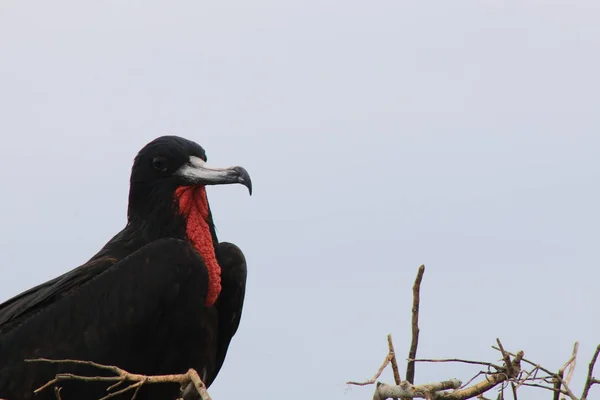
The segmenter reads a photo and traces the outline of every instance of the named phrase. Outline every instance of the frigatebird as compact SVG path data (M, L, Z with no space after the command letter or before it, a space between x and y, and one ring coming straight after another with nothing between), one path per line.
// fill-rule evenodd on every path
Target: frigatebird
M26 291L0 304L0 400L56 399L52 388L33 394L34 390L53 378L59 371L89 376L113 375L87 366L25 362L26 359L76 359L117 366L132 373L148 375L179 374L193 367L208 387L214 381L223 363L231 340L238 328L242 312L246 280L246 260L241 250L232 243L218 241L206 191L206 185L243 184L252 195L251 178L243 167L214 168L208 167L205 150L195 142L176 136L162 136L145 145L135 157L131 173L126 226L86 263L64 274ZM59 382L61 399L97 399L107 395L107 383L73 382ZM181 395L178 384L143 385L135 399L174 399ZM195 398L196 394L187 387L184 398ZM116 398L132 398L130 392ZM56 265L61 260L48 260Z

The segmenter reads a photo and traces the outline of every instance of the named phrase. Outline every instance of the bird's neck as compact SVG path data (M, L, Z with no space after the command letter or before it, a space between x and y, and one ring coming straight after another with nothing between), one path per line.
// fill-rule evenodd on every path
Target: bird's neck
M206 305L211 307L217 299L221 290L221 269L217 261L215 251L215 246L217 242L205 188L204 186L184 186L176 189L175 194L180 215L184 218L185 222L187 238L202 257L208 271L209 284L206 299Z

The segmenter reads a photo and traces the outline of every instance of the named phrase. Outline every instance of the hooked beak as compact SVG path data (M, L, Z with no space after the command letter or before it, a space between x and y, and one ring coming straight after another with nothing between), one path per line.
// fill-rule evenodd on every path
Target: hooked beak
M247 171L242 167L238 166L227 168L214 168L207 166L205 162L199 157L191 156L189 161L177 170L174 174L183 178L191 184L198 185L213 185L232 184L239 183L247 187L251 196L252 193L252 184L251 179Z

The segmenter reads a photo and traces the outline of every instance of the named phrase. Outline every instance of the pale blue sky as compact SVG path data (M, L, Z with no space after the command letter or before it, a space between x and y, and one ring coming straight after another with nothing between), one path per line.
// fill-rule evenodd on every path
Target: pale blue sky
M600 115L598 110L600 87L600 3L593 1L303 1L179 1L28 2L4 0L0 3L0 92L3 196L0 211L0 301L86 262L124 224L130 167L135 153L149 140L170 132L196 141L205 147L212 165L244 165L253 177L254 195L249 198L243 187L215 187L208 190L220 239L237 243L247 255L249 272L246 302L240 329L210 394L217 400L242 396L254 399L370 399L373 388L347 388L344 381L370 378L386 353L385 335L391 331L402 359L409 349L411 285L419 263L427 266L422 291L420 356L498 359L490 347L499 336L507 347L555 369L568 359L574 340L580 340L580 358L573 385L579 393L592 350L600 341L598 280ZM475 368L430 365L417 367L418 382L451 378L469 379ZM531 399L548 399L548 393L523 392Z

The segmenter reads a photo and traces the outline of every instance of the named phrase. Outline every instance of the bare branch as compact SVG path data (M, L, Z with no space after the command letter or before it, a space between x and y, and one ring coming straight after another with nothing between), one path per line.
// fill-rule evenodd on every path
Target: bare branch
M535 387L557 392L567 395L567 392L563 390L557 391L554 387L550 387L539 384L531 383L522 383L523 386Z
M388 352L384 361L372 379L367 381L361 382L350 381L346 382L346 383L350 385L363 386L373 384L375 383L382 373L383 371L391 361L392 357L391 353Z
M513 399L516 400L518 400L517 391L516 387L514 383L515 382L511 382L511 386L513 395Z
M205 385L201 380L195 370L191 369L186 374L179 374L148 376L137 374L133 374L115 366L103 365L89 361L65 359L65 360L41 359L27 359L26 362L42 362L56 364L63 364L68 363L91 366L103 370L109 371L117 375L113 377L107 376L83 376L67 373L59 373L53 379L34 391L36 394L49 387L59 382L64 381L73 380L91 382L117 382L108 388L108 392L124 382L131 382L130 385L116 392L111 393L99 400L106 400L121 394L135 389L132 400L136 397L138 392L142 385L146 384L163 383L178 383L181 385L192 383L199 394L202 400L211 400ZM58 399L61 394L55 390Z
M481 375L484 375L488 374L484 371L480 371L468 381L461 386L460 389L462 389L469 386L471 383Z
M190 380L201 397L202 400L211 400L210 396L207 391L207 389L204 383L200 378L197 372L193 369L189 369L186 375L188 375Z
M440 398L444 399L463 400L479 396L488 391L494 387L508 379L507 375L503 373L499 373L486 376L484 380L470 387L456 391L452 393L448 393Z
M566 370L567 367L569 367L569 372L568 370L567 376L565 380L565 383L569 384L572 378L576 365L579 343L577 340L574 345L573 352L571 357L563 367L563 370Z
M496 340L503 357L504 362L506 367L507 373L510 377L514 376L515 374L514 368L510 359L510 357L505 351L498 337Z
M587 378L585 383L581 400L586 400L590 389L593 384L599 382L593 378L593 373L594 367L597 361L600 350L600 345L598 345L591 360L589 365L588 370Z
M388 334L387 338L388 342L389 355L391 356L391 359L390 359L393 372L394 378L396 385L400 385L401 384L401 380L399 372L399 370L396 357L391 334Z
M553 400L559 400L561 391L561 386L564 382L563 377L564 372L563 370L559 370L557 375L555 376L554 381L554 387L553 385L554 393Z
M536 366L536 367L527 373L524 378L521 379L519 383L516 387L515 390L516 390L521 386L530 378L532 374L536 373L539 369L540 368ZM536 379L535 374L533 378L534 380Z
M521 361L525 362L533 366L535 366L552 377L552 378L555 381L551 383L555 383L558 376L557 374L531 361L521 357ZM562 379L560 376L560 380L565 389L563 393L563 391L560 392L567 395L573 400L579 400L573 393L568 386ZM512 356L516 356L516 355L506 350L505 353ZM501 351L499 347L492 346L492 348L496 350ZM580 399L583 400L585 399Z
M500 370L503 368L492 363L486 362L475 361L462 359L453 358L451 359L412 359L412 361L417 362L443 363L448 362L453 362L478 365L486 366Z
M496 373L486 376L484 380L470 387L449 393L445 393L439 396L440 399L463 400L479 396L501 383L505 382L514 377L515 376L510 376L506 373L500 372L502 373ZM514 366L519 366L524 353L521 351L516 354L513 360L509 360L509 363Z
M444 390L458 388L462 383L456 379L451 379L451 380L415 386L405 381L398 385L390 385L378 383L375 392L373 396L373 400L384 400L390 398L397 398L401 397L406 398L437 398L438 392Z
M106 400L127 392L135 388L134 395L132 396L132 400L134 399L138 392L140 388L145 382L146 381L138 381L140 382L133 383L130 385L116 392L111 393L106 396L105 396L98 400Z
M420 299L420 287L426 266L421 265L418 270L417 276L413 286L413 296L412 319L412 339L408 357L409 360L407 364L406 379L410 384L414 383L415 371L415 362L410 360L415 360L418 346L419 328L418 324Z
M399 385L394 386L379 384L373 398L375 400L383 400L391 397L414 398L424 398L448 400L464 400L477 397L488 391L499 384L510 380L513 376L509 376L507 373L501 372L488 375L480 382L470 387L449 392L441 392L440 386L435 386L434 390L430 388L426 390L422 388L428 385L414 386L406 381ZM513 366L513 370L518 373L520 362L523 356L523 352L519 352L512 361L508 362ZM449 389L457 389L461 386L460 381L453 379L453 380L437 383L437 385L451 383L459 385L444 388Z
M539 364L524 358L524 352L511 353L505 349L500 339L496 339L498 345L491 347L501 352L503 364L498 365L493 363L455 358L443 359L416 359L420 329L418 324L420 297L420 287L424 272L424 265L420 265L413 287L412 328L412 336L405 381L400 381L391 335L388 335L388 354L383 364L373 379L365 383L347 382L351 384L363 385L374 383L391 361L396 385L388 385L378 382L373 398L375 400L385 400L389 398L407 400L415 398L424 398L428 400L465 400L475 398L487 400L488 392L496 387L498 394L497 399L504 400L505 396L505 389L511 388L514 400L517 400L518 389L524 386L534 387L552 391L556 400L560 400L561 395L567 396L571 400L586 400L591 386L595 384L600 384L600 379L593 378L593 370L600 353L600 344L596 349L590 364L583 398L577 398L569 387L576 366L579 343L574 343L572 354L568 361L559 369L558 373L550 371ZM451 362L485 366L487 371L480 371L464 385L455 379L423 385L414 385L415 371L416 362L441 363ZM521 366L522 362L532 366L529 371ZM481 375L484 375L479 382L472 385L470 384Z
M554 379L554 393L553 400L559 400L561 392L561 385L567 385L570 381L574 367L575 362L579 343L575 341L573 352L571 357L559 370L557 374ZM571 367L568 374L566 379L563 379L565 370L569 367L573 362L573 367Z
M543 367L538 364L523 357L521 360L522 361L532 366L537 367L542 371L546 373L551 376L555 376L557 374ZM507 354L511 356L516 357L516 354L506 351ZM494 349L500 351L500 348L499 348L495 346L490 346Z

